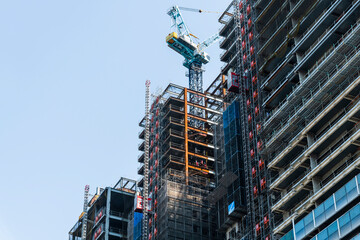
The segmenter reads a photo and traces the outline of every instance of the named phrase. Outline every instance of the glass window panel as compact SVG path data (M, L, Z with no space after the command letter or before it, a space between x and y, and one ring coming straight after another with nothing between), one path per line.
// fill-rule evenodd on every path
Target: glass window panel
M324 204L326 219L327 219L333 215L335 211L334 201L332 197L331 197L326 200L325 200Z
M299 239L301 239L305 234L304 224L304 220L303 219L296 224L295 225L296 238Z
M317 235L317 240L327 240L328 238L328 236L327 229L325 229Z
M307 234L311 231L312 231L314 227L313 216L313 212L312 212L309 214L304 218L305 232Z
M337 192L336 190L335 195L336 201L341 198L345 196L346 195L346 191L344 187L340 188Z
M346 192L349 193L352 189L356 188L356 184L355 179L354 177L352 180L348 182L345 186Z
M360 204L358 204L349 211L352 227L353 228L354 228L360 225Z
M304 224L305 226L313 223L313 213L312 212L310 213L306 216L304 218Z
M352 180L345 185L345 188L347 193L348 201L350 201L358 195L357 190L355 178L352 179Z
M328 239L331 240L335 240L339 239L338 229L337 222L336 220L335 222L330 225L327 229L328 233Z
M279 240L293 240L294 238L293 230L290 231Z
M314 210L315 220L316 226L319 226L325 219L324 209L324 205L323 203L321 204Z
M228 111L225 111L223 114L223 126L225 129L228 125Z
M339 218L339 224L341 236L347 235L346 234L350 231L351 231L350 215L351 214L347 213L346 214Z
M337 209L340 209L341 208L347 204L346 192L345 187L340 188L335 194L335 197L336 201Z
M228 107L229 111L229 119L231 119L232 121L234 114L234 104L232 104Z
M355 218L356 217L360 214L360 204L358 204L349 211L351 219Z
M236 115L235 113L236 118L240 118L240 113L239 115L240 110L239 112L239 107L240 105L239 104L235 104L235 111Z

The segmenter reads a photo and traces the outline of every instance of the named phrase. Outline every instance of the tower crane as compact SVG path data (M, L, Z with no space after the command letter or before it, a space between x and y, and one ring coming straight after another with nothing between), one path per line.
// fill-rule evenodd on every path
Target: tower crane
M187 26L184 21L180 10L190 11L202 13L203 12L211 12L199 9L185 8L177 6L172 6L168 12L168 14L171 18L173 23L172 28L175 27L177 31L171 33L166 37L166 41L169 47L180 54L185 58L183 64L189 71L189 88L194 91L203 92L203 79L202 74L204 70L202 68L202 64L207 64L210 60L210 56L205 51L205 49L220 39L219 33L215 34L206 40L199 44L197 44L193 41L192 37L196 37L191 34ZM201 99L192 95L190 100L194 103L200 103Z

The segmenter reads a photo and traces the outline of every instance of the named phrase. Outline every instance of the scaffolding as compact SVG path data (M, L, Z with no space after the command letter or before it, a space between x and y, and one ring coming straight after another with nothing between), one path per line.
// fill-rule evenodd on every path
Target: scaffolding
M208 215L212 206L197 197L190 194L188 196L172 195L173 183L180 184L186 191L200 192L205 188L204 198L215 185L214 181L215 169L214 146L214 128L221 119L223 104L222 96L223 92L223 79L220 75L204 94L171 83L162 93L153 97L149 118L149 164L148 169L149 173L148 182L149 198L151 202L151 208L148 221L144 220L144 225L148 226L149 232L146 237L150 239L173 239L175 231L182 231L187 237L192 235L191 231L204 239L212 239L214 235L212 231L216 229L212 224L214 219L198 219L202 224L199 228L192 226L191 230L180 229L180 225L168 226L168 220L162 221L164 215L167 219L171 214L161 209L168 204L177 204L208 212ZM138 170L138 174L144 174L146 166L141 165ZM146 143L139 143L139 150L144 152ZM193 204L188 201L185 197L193 197ZM140 131L139 138L143 139L144 134ZM139 125L144 128L144 118ZM140 155L139 162L146 157ZM196 102L192 101L194 97L200 100ZM144 185L146 180L141 180L140 184ZM171 211L178 211L177 208Z
M360 1L335 0L315 1L302 0L295 3L288 1L266 1L260 0L253 3L254 21L256 29L254 33L258 46L255 52L259 57L259 67L257 79L260 84L258 89L262 119L260 135L261 139L259 153L266 168L267 177L265 178L269 196L268 200L270 223L272 238L291 237L290 229L298 239L302 239L294 227L312 208L327 195L331 194L349 178L358 172L359 160L358 143L359 103L360 29L359 25L360 9ZM250 103L250 112L255 109Z
M159 192L158 199L158 239L216 239L216 227L214 219L215 214L208 200L209 193L212 188L211 182L206 178L199 176L192 176L188 177L188 184L185 183L186 176L183 171L169 169L163 178Z

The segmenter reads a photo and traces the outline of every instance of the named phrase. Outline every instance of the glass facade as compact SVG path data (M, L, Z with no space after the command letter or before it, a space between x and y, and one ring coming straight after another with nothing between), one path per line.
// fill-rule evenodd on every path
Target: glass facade
M143 215L142 213L134 212L134 235L133 240L141 240L142 238L142 215Z
M359 174L347 183L307 215L302 219L296 223L293 229L281 238L281 240L287 240L294 239L294 235L293 231L295 231L296 238L297 240L302 239L308 234L321 224L332 216L360 194L357 183L360 179L360 174ZM327 232L322 232L318 234L318 239L339 239L335 237L339 235L338 230L336 224L336 229L332 224L327 228ZM347 229L352 229L349 222L345 215L338 220L342 227L342 233L346 233ZM324 235L328 238L323 238ZM359 211L360 214L360 208Z
M243 163L242 158L242 141L241 134L240 115L239 110L240 106L238 101L234 101L223 113L224 140L225 152L226 171L230 171L237 175L238 177L228 188L227 204L228 206L233 203L235 204L235 208L245 205L245 180Z
M293 229L291 230L285 235L280 239L282 240L293 240L294 238L294 234Z
M360 203L358 203L358 204L331 224L326 228L310 240L335 240L343 238L349 233L360 226ZM359 235L354 238L352 239L359 239Z

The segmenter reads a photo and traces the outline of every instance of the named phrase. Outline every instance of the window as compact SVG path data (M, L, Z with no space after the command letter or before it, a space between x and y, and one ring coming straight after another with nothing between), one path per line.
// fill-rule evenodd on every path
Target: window
M280 240L293 240L294 239L294 235L293 230L294 229L290 230L287 234L283 236Z
M346 214L339 218L339 222L340 232L342 236L346 235L350 230L351 232L351 228L350 215L351 214L347 213Z
M360 204L358 204L350 210L335 221L332 224L317 235L317 240L338 240L339 238L339 231L342 238L343 238L350 232L354 229L359 227L360 225ZM315 237L311 240L316 239ZM338 227L338 223L339 225L339 230Z
M313 212L312 212L309 214L304 218L305 232L307 234L311 231L312 231L314 227L313 216Z
M319 205L314 211L316 226L318 226L322 223L324 222L325 218L324 207L324 203L323 203Z
M325 200L324 204L326 219L330 217L334 214L335 210L334 201L332 197L331 197L326 200Z
M341 208L346 205L347 201L346 195L346 191L344 187L340 188L335 194L336 204L338 209Z
M339 239L338 227L337 226L337 221L336 221L330 225L327 229L328 233L328 240L335 240Z
M358 195L357 190L355 178L352 179L352 180L345 185L345 187L347 194L348 201L350 201L356 197Z
M305 217L295 224L294 228L295 234L297 239L301 239L311 232L314 228L319 226L326 220L333 216L335 212L335 202L338 211L342 208L351 200L358 196L358 192L355 178L353 178L341 188L333 195L332 195L321 204L316 207L312 212L305 216ZM360 226L360 204L351 209L347 214L342 216L338 219L340 231L337 226L337 221L332 224L317 235L317 240L326 239L339 239L339 230L342 236L343 236L356 227ZM281 238L283 240L287 239L289 233ZM360 178L360 174L356 177Z
M300 239L305 236L304 221L303 219L300 221L296 224L295 223L295 228L296 238L299 239Z
M328 240L328 236L327 229L325 229L317 235L317 240Z
M359 226L360 224L360 204L357 205L349 211L351 220L351 223L353 228Z

